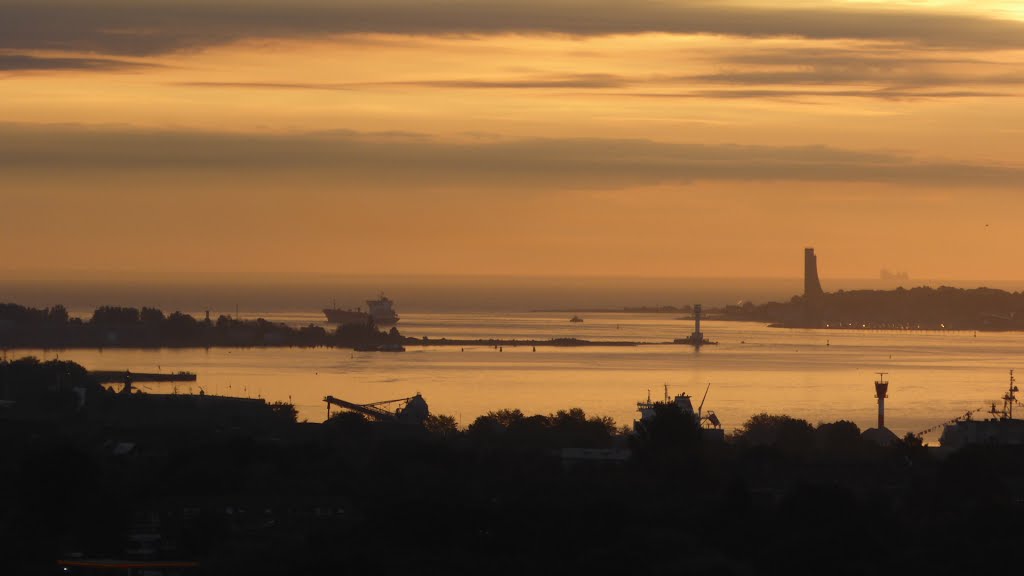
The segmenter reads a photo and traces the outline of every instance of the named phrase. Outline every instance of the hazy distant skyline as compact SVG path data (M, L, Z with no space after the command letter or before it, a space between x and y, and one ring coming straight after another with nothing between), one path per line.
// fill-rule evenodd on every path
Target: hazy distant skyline
M188 272L200 276L354 274L798 278L804 246L815 246L824 278L876 278L881 269L908 272L912 279L1024 280L1017 262L1024 183L1024 5L1008 1L647 2L499 0L416 2L410 0L265 2L0 0L0 230L5 248L0 278L68 275L80 270L114 270L151 278Z

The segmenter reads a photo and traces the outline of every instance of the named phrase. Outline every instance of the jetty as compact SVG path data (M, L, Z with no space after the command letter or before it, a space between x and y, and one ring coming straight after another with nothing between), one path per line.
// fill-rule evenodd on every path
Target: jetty
M197 374L183 371L172 373L148 373L132 372L128 370L122 371L89 371L89 375L98 383L102 384L123 383L128 379L135 383L144 382L193 382L197 381Z

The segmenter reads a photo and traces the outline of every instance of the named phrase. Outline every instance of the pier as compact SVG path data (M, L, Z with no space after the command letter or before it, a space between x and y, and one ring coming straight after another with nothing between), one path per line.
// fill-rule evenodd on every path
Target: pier
M99 383L102 384L125 383L127 378L136 383L143 382L193 382L197 381L197 374L183 371L172 373L143 373L126 371L90 371L89 375Z

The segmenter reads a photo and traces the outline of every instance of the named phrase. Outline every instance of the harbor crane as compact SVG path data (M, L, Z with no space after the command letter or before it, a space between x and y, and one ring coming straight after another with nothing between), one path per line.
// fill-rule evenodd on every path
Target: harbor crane
M709 410L706 415L703 412L703 407L712 383L709 383L698 409L698 420L702 428L721 428L721 423L714 411Z
M420 394L411 397L360 404L353 403L333 396L327 396L322 400L326 403L327 411L327 418L330 419L332 405L342 409L360 414L374 421L383 422L409 421L421 423L429 416L427 404Z

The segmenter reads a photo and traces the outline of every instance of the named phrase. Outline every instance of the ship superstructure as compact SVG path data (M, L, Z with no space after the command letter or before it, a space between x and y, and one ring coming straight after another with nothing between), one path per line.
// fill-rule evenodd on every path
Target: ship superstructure
M361 308L351 309L339 309L336 304L331 308L324 309L323 312L329 322L340 324L368 324L371 319L375 325L395 325L400 319L393 307L394 301L381 294L379 299L365 301L368 307L365 312Z
M1024 445L1024 420L1013 418L1013 406L1019 402L1016 395L1019 390L1015 383L1014 371L1011 369L1008 389L1001 399L1003 403L1001 409L993 402L988 412L992 417L984 420L975 420L971 418L971 412L944 426L940 441L941 447L956 449L971 444L1008 445Z
M676 410L692 419L694 426L700 428L702 436L707 440L724 441L724 431L716 414L710 410L704 413L703 408L710 386L709 384L701 403L696 412L693 407L690 396L685 393L681 393L670 399L667 384L664 389L664 399L660 401L652 401L648 391L648 399L637 403L637 409L641 416L639 420L634 422L634 430L638 431L647 425L657 417L659 410L672 409Z
M379 299L366 301L369 313L377 325L391 325L396 324L399 320L398 314L394 311L393 306L394 302L381 293Z

